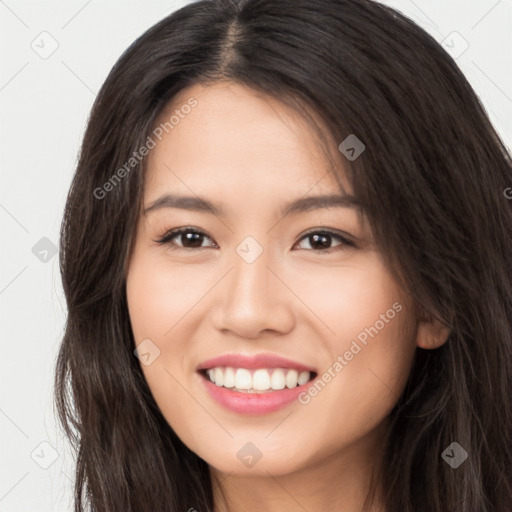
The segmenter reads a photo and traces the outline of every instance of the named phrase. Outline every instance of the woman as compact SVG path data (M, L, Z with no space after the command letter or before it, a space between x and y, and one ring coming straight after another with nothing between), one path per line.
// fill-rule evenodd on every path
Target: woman
M99 93L90 118L64 216L61 241L62 275L69 313L56 373L56 400L64 427L78 449L75 510L172 511L294 510L491 512L512 510L511 394L512 356L512 208L503 191L512 184L511 159L476 96L453 61L433 39L404 16L371 0L276 0L219 1L193 3L167 17L139 38L119 59Z

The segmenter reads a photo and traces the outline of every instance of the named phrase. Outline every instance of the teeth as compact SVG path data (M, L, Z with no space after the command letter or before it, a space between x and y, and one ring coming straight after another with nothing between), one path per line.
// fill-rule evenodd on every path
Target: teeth
M223 386L223 382L224 378L223 377L223 373L222 369L218 368L215 368L215 374L214 372L215 380L215 384L218 386Z
M298 372L295 370L289 370L286 376L286 387L291 388L293 388L297 386L298 376Z
M310 376L309 372L303 371L305 372L301 372L298 377L298 385L300 386L305 384L310 380Z
M250 372L246 369L240 368L236 370L235 379L235 388L242 390L247 390L252 388L252 378ZM215 373L216 381L217 385L217 370L223 374L223 370L219 368L216 368L216 375Z
M294 369L257 369L252 371L244 368L221 367L218 367L207 370L207 374L211 382L220 387L233 388L237 391L253 393L284 389L285 387L291 389L305 384L310 380L311 376L310 372L306 371L299 372Z
M267 390L271 388L270 381L270 376L267 370L261 369L257 369L252 377L253 381L252 385L253 389L262 391L263 390Z
M224 372L224 379L223 386L227 388L231 388L235 387L235 373L233 369L234 368L226 368Z
M271 380L271 389L275 390L279 390L284 389L286 380L285 377L285 372L281 369L277 369L272 373ZM308 373L310 372L306 372L304 373Z

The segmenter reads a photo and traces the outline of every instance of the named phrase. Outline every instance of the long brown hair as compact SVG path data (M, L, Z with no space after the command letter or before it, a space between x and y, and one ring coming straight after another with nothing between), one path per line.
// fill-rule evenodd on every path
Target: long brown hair
M339 142L353 132L367 147L362 155L345 166L355 194L364 205L382 254L420 306L452 328L447 344L435 350L418 349L409 382L390 417L391 428L382 478L388 512L499 512L512 509L512 205L503 190L512 186L511 158L462 72L434 39L402 14L370 0L220 0L195 2L168 16L136 40L116 63L98 95L89 120L63 218L60 250L62 279L68 308L67 324L56 368L56 402L63 427L77 449L75 511L176 512L191 509L213 511L212 489L207 464L181 442L158 409L136 359L125 294L126 270L144 184L144 160L137 162L108 187L104 186L147 140L157 116L176 93L191 84L226 79L241 83L285 101L298 100L318 113ZM453 470L440 455L455 441L468 453L468 460Z

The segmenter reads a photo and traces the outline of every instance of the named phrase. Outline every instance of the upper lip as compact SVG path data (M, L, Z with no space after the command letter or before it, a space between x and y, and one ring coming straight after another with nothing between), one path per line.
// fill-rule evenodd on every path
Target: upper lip
M283 357L272 353L248 354L242 354L228 353L204 361L198 366L197 370L205 370L217 367L228 367L254 369L263 368L286 368L304 371L315 372L315 370L309 366Z

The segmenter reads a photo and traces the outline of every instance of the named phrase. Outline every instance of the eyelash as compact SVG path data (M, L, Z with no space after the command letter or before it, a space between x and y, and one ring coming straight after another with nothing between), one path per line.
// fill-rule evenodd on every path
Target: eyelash
M330 253L337 250L341 250L347 247L356 248L356 244L347 237L337 232L327 229L316 228L303 234L294 246L301 242L304 239L316 234L327 235L335 239L341 243L339 245L325 249L301 249L320 253ZM185 233L192 233L201 235L212 240L206 233L191 227L182 227L167 232L158 239L153 241L161 245L171 245L173 249L194 250L200 249L215 248L217 247L197 247L193 248L189 247L182 247L171 242L171 240Z

